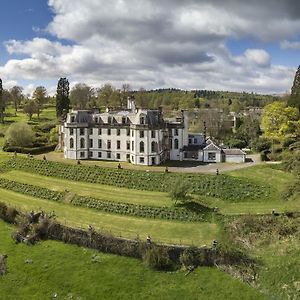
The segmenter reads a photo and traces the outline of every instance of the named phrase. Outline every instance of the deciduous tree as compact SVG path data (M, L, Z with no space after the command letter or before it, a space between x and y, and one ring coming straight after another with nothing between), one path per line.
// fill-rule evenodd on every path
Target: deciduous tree
M47 98L47 92L46 88L42 86L38 86L33 93L33 98L35 102L37 108L37 112L36 112L39 119L40 112L42 111L43 107L46 102Z
M70 93L70 99L72 107L78 109L84 109L91 108L93 105L92 100L94 93L94 89L86 84L82 83L77 83L72 89Z
M21 102L24 98L22 91L23 91L23 88L19 86L14 86L9 90L10 94L10 97L12 101L13 105L15 109L15 114L17 114L17 112L18 108L21 103Z

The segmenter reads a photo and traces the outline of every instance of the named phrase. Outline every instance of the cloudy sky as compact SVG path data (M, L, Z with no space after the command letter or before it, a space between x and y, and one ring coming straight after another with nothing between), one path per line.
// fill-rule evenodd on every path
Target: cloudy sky
M53 94L59 77L67 77L71 83L84 82L94 86L100 86L108 82L118 87L128 82L135 89L142 87L149 89L154 88L172 87L184 89L208 89L219 90L252 91L260 93L281 93L290 90L296 69L300 63L300 0L294 0L150 0L44 0L10 0L1 2L0 21L0 75L6 88L16 84L23 86L26 93L30 93L37 85L45 85Z

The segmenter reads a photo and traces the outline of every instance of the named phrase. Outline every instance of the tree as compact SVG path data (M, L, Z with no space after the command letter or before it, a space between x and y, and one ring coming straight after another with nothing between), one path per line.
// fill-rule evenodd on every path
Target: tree
M93 106L92 99L94 92L93 88L83 83L77 83L72 89L70 95L70 99L72 106L73 107L77 109L86 109Z
M56 114L58 118L61 118L65 110L67 113L69 110L70 103L69 96L69 82L67 78L60 78L58 82L57 88L56 101Z
M24 113L28 115L30 121L32 118L33 114L38 114L40 110L36 101L34 100L27 100L24 105L23 109Z
M110 84L105 84L102 88L97 90L98 98L98 106L103 106L108 107L110 102L110 98L113 93L115 90L115 88Z
M290 124L299 120L299 112L298 108L286 106L284 102L274 102L266 106L263 113L261 124L264 131L265 136L269 138L281 141L285 136L285 134L289 129L286 128Z
M299 66L295 74L295 75L292 88L291 89L291 95L288 101L288 105L290 106L297 107L300 111L300 66Z
M128 83L124 83L122 86L120 98L120 106L121 108L126 107L127 101L127 97L128 99L131 88L129 84Z
M19 86L14 86L9 90L10 94L10 97L13 103L13 105L15 109L15 116L17 113L18 108L21 103L21 102L24 98L22 91L23 91L23 88Z
M3 123L4 123L4 118L5 104L3 92L2 81L1 77L0 80L0 122Z
M38 86L33 93L33 98L35 102L37 110L36 112L39 119L40 112L42 111L43 107L46 102L47 98L47 92L46 88L42 86Z
M35 137L34 133L30 126L28 124L21 122L17 123L13 123L7 130L6 135L6 141L10 146L27 147L31 146L33 144Z

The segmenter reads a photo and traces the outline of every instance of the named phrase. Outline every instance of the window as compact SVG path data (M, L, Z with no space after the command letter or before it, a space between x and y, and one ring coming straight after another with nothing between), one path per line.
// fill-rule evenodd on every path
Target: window
M102 147L102 140L100 139L98 139L98 148L101 149Z
M189 145L190 144L192 144L192 139L190 137L188 140Z
M119 140L117 140L117 149L120 149L121 147L121 141Z
M70 147L71 149L74 148L74 140L72 137L70 140Z
M132 138L134 135L134 131L132 129Z
M197 144L197 140L198 139L194 138L194 144Z
M140 142L140 152L143 153L144 151L144 142Z
M111 141L109 139L107 142L107 149L111 149Z
M134 162L134 156L131 156L131 161Z
M112 124L112 119L109 115L108 120L109 125L111 122Z
M130 130L131 129L127 128L127 136L130 136Z
M71 123L74 123L75 121L75 116L71 116Z
M89 151L89 157L93 157L93 152L91 151Z
M152 130L151 133L151 138L155 138L156 135L154 130Z
M102 135L102 129L100 128L98 128L98 135Z
M84 133L85 129L84 128L80 128L80 135L84 135Z
M80 152L80 158L84 158L85 156L85 152Z
M89 134L92 135L93 133L93 128L90 128L89 130Z
M177 136L178 136L178 129L174 129L174 135Z
M95 117L95 123L98 123L98 119L99 121L98 117Z
M169 139L169 144L171 150L172 148L172 139Z
M212 152L209 152L208 155L208 160L215 160L216 158L216 153Z
M153 141L151 144L151 152L156 152L156 142Z
M130 158L130 154L126 154L126 159L129 160Z
M142 130L139 132L140 138L144 138L144 131Z
M178 139L175 139L174 142L174 148L177 149L178 149L179 145L178 144Z
M120 153L117 153L116 156L117 159L120 159Z
M102 152L98 152L98 158L101 158L102 156Z
M130 141L127 141L126 144L126 149L129 150L130 150Z
M156 162L155 159L156 161L155 157L152 157L151 159L152 165L155 165Z
M89 142L89 147L92 148L93 148L93 139L90 139Z
M111 135L111 129L107 129L107 135Z
M125 124L126 122L126 117L122 117L122 124Z
M70 128L70 135L73 135L74 133L74 129L72 128Z
M140 163L144 163L144 157L140 157L139 160Z
M134 151L134 141L132 141L132 146L131 150Z
M140 118L140 124L143 124L141 125L145 124L145 117L143 116L141 117Z
M110 160L111 156L111 152L107 152L107 158L109 158Z
M80 141L80 148L85 148L85 142L84 138L81 138Z
M121 130L119 129L117 129L117 136L120 136L121 132Z

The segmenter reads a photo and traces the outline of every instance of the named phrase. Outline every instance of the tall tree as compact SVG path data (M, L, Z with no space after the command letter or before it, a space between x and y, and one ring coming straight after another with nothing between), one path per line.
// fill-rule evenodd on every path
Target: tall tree
M93 106L93 101L94 89L87 85L83 83L77 83L72 89L70 93L70 100L73 108L82 109L86 109Z
M39 114L39 110L40 112L37 102L34 100L30 100L28 98L24 105L23 109L24 113L28 115L30 121L32 118L33 114Z
M100 90L99 88L97 92L98 96L98 106L103 106L108 107L110 104L110 99L115 90L115 88L110 84L105 84Z
M128 83L124 83L122 86L121 90L120 101L120 107L122 108L126 107L127 101L128 96L129 98L129 94L131 90L131 89L130 85Z
M40 112L42 111L43 107L46 102L47 98L47 92L46 88L42 86L38 86L33 93L33 99L35 102L37 110L37 115L39 119Z
M56 101L56 114L58 118L61 118L63 114L64 111L68 112L69 110L70 103L69 96L69 82L67 78L60 78L58 82L57 88Z
M3 123L4 123L4 119L5 103L3 93L2 80L0 77L0 122Z
M19 106L24 98L22 91L23 91L23 88L19 86L14 86L9 90L10 94L10 97L12 101L13 105L15 109L15 114L17 114L17 111Z
M295 75L292 88L291 89L291 95L288 101L288 104L289 106L298 107L296 108L300 109L300 66L299 66L295 74Z

